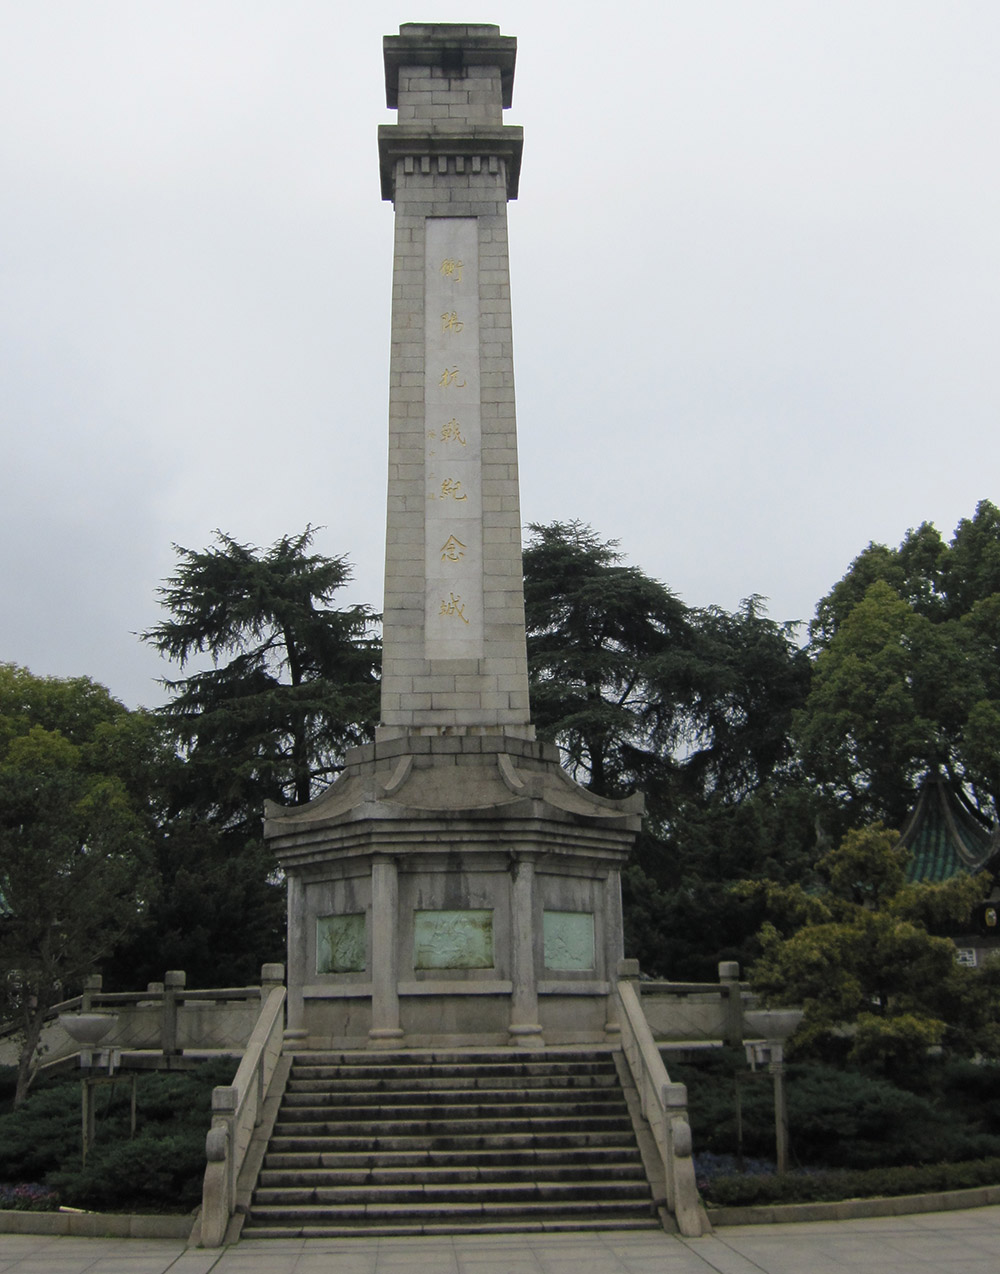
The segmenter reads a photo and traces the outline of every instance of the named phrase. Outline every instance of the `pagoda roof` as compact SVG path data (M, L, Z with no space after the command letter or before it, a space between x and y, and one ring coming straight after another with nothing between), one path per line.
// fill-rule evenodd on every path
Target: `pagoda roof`
M974 874L984 869L1000 849L999 829L987 827L968 810L951 784L939 773L931 773L923 780L915 808L900 838L899 845L908 848L911 854L906 870L907 881L930 883L943 881L964 873Z

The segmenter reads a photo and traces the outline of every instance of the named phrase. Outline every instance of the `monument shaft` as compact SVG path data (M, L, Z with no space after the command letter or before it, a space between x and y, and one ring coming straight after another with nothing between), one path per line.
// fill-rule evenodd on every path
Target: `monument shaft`
M398 108L399 123L378 130L383 197L393 200L395 212L389 429L389 462L382 688L383 738L402 730L529 734L506 205L516 193L522 130L501 125L503 105L509 105L516 41L485 25L444 27L409 24L384 41L388 105Z
M382 193L395 207L388 498L381 723L374 744L349 750L339 780L315 799L297 808L265 807L265 832L288 878L288 1031L299 1046L384 1048L498 1044L526 1047L617 1038L615 987L623 944L619 872L641 822L642 798L609 801L577 786L560 767L556 746L535 741L529 715L515 428L506 206L517 190L522 130L501 125L501 112L511 99L515 44L494 26L410 25L384 41L387 101L400 120L378 132Z

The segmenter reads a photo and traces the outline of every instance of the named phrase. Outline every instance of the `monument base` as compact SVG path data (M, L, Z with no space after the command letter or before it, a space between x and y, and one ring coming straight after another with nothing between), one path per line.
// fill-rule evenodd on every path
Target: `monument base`
M578 786L560 768L556 748L513 733L385 733L372 745L352 750L338 782L307 805L288 809L268 803L264 830L288 879L288 1027L310 1049L564 1045L616 1038L617 1024L613 993L623 947L619 872L639 828L643 798L607 801Z

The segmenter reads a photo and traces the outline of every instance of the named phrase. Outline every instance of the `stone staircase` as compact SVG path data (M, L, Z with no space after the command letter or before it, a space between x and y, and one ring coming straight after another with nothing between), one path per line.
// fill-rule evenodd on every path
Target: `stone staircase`
M550 1049L543 1051L299 1054L295 1058L242 1235L244 1239L272 1237L334 1237L363 1232L367 1235L659 1227L638 1146L611 1050Z

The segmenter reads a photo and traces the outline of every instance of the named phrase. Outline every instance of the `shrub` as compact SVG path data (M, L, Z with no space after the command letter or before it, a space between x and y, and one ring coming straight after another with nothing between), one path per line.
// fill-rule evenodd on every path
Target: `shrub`
M210 1061L192 1070L140 1073L137 1088L137 1134L129 1138L129 1102L125 1085L97 1089L97 1137L89 1152L86 1170L80 1163L80 1086L77 1077L59 1077L40 1083L21 1107L0 1117L0 1180L14 1181L36 1179L58 1189L64 1202L75 1206L123 1210L190 1210L199 1200L205 1163L204 1142L209 1125L212 1087L230 1083L237 1063L232 1058Z
M796 1163L834 1168L870 1168L916 1163L968 1160L1000 1155L1000 1067L940 1071L934 1098L900 1089L886 1080L818 1064L798 1063L787 1066L787 1094L791 1157ZM748 1156L766 1157L774 1155L773 1087L769 1075L759 1072L752 1079L741 1051L720 1051L696 1066L670 1064L671 1077L688 1085L690 1114L696 1151L730 1155L738 1149L733 1077L738 1075L742 1099L743 1151ZM965 1081L975 1081L976 1099L966 1100L960 1095Z
M773 1174L705 1176L698 1184L706 1201L721 1206L747 1206L844 1200L848 1198L890 1196L973 1188L1000 1183L1000 1157L977 1161L861 1170L814 1171Z
M164 1136L146 1130L132 1139L97 1144L91 1149L86 1167L48 1173L45 1180L76 1206L98 1210L189 1211L199 1203L205 1169L205 1128Z

